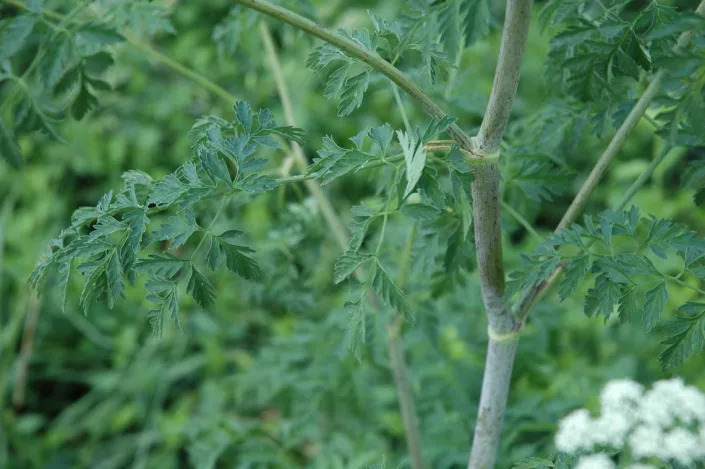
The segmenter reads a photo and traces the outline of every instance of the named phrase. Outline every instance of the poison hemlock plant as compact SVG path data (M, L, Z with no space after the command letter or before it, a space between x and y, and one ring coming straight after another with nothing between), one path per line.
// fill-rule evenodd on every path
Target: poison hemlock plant
M585 314L642 323L645 329L665 332L661 364L670 369L705 349L705 239L674 221L643 215L636 206L626 210L631 198L660 163L659 158L616 207L575 223L608 167L645 113L668 148L703 146L705 103L705 3L694 14L654 1L642 6L633 2L550 0L543 8L539 19L552 37L547 72L555 81L555 101L517 125L508 126L531 21L532 1L507 0L500 53L490 99L475 136L465 133L475 116L449 114L462 57L464 49L485 38L494 22L487 0L414 1L392 22L370 11L368 27L332 32L288 9L262 0L236 0L237 9L212 33L222 55L233 49L227 43L259 21L258 11L325 41L311 51L306 64L324 78L321 93L337 102L337 116L349 116L365 105L365 97L382 89L394 95L404 129L385 123L360 129L345 142L326 135L320 144L308 141L294 123L282 79L278 83L288 126L277 125L268 109L255 111L243 100L235 102L232 120L210 115L197 120L190 133L193 144L189 160L159 180L137 169L124 173L122 189L104 195L96 206L77 209L68 227L54 240L29 281L37 289L50 277L64 305L71 277L78 275L85 286L78 302L85 313L98 299L112 309L127 287L143 279L153 308L147 315L156 333L162 333L165 317L179 324L180 298L186 291L202 309L212 308L219 293L208 276L222 267L253 284L271 275L259 263L244 222L216 231L218 216L285 185L305 182L342 250L331 273L332 282L346 284L343 306L351 317L350 336L353 349L366 341L369 316L382 316L412 469L427 467L418 413L399 336L405 318L410 324L422 303L442 302L443 295L478 279L488 322L488 353L468 468L490 468L496 461L518 340L531 311L547 290L557 282L560 300L575 296L588 280ZM99 104L97 95L110 89L102 75L112 63L111 49L123 41L138 45L135 35L174 31L163 10L149 2L117 2L119 7L80 4L65 14L46 11L34 3L8 2L25 11L0 23L0 78L6 98L0 117L0 153L16 166L24 160L16 135L39 130L61 139L53 127L54 120L68 115L79 120ZM555 231L517 266L504 262L500 206L527 232L541 236L522 213L527 207L564 197L573 189L570 179L580 169L561 155L578 144L588 131L597 136L614 135L574 198ZM375 197L352 204L347 236L324 191L326 184L365 172L374 180ZM306 165L301 145L318 145L317 155L300 175L275 177L266 157L274 150L289 150ZM400 91L407 93L428 115L427 119L409 121ZM169 65L228 100L229 93L198 74L173 64ZM689 289L693 297L681 305L669 305L672 289ZM423 271L425 283L405 291L412 269ZM700 170L696 163L691 179L701 202ZM402 247L390 242L392 232L404 232ZM202 454L208 447L194 445L192 454ZM213 443L223 452L220 432Z

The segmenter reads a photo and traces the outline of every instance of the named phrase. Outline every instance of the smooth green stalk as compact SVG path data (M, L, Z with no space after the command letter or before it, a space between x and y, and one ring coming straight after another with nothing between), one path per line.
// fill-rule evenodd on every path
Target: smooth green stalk
M669 144L652 160L646 169L639 176L627 190L620 201L615 208L616 211L620 211L624 210L626 206L636 193L652 176L657 167L660 165L668 154L673 148Z
M412 469L425 469L426 465L422 453L421 440L416 407L412 389L410 384L403 347L399 334L402 316L397 312L394 319L387 329L387 344L404 427L407 444L411 458ZM326 221L333 232L341 250L346 252L348 245L348 237L342 222L331 206L330 202L317 182L308 180L311 175L280 178L279 182L301 180L305 182L308 189L317 201ZM259 27L262 39L282 104L287 124L294 126L296 125L293 115L293 109L276 50L266 23L262 22ZM302 150L295 142L293 145L294 157L301 170L305 170L307 162ZM378 297L370 292L367 297L374 309L381 309L381 303ZM355 273L356 278L362 282L366 276L364 269L360 268ZM413 245L413 237L416 231L412 231L409 242ZM404 110L399 99L401 111L405 117ZM371 163L367 168L376 166ZM411 246L407 255L407 264Z
M534 237L540 240L543 238L540 235L526 219L523 215L522 215L509 204L502 200L501 203L501 207L509 213L524 229Z
M282 73L278 57L268 28L265 22L260 22L260 32L270 66L282 104L286 123L292 126L296 126L291 102L285 80ZM302 178L308 190L316 200L324 218L331 229L341 249L346 250L348 245L345 227L318 182ZM296 142L292 142L292 147L294 159L300 170L305 172L308 162L301 148Z
M556 231L566 227L573 223L582 210L589 197L606 170L609 164L622 147L629 133L644 114L660 86L664 74L664 70L659 70L653 77L650 83L616 133L586 180L558 225ZM523 322L541 298L557 281L564 267L560 264L546 280L522 291L513 308L513 313ZM688 31L681 34L677 42L676 51L685 47L693 36L693 31ZM631 198L646 181L648 177L638 179L638 185L629 189L629 198L625 197L620 203L626 205ZM705 17L705 0L702 0L694 13ZM662 160L654 164L654 170Z
M437 104L417 85L402 72L391 64L375 53L371 52L356 42L333 32L314 22L285 8L275 5L263 0L233 0L234 2L289 24L329 43L367 64L380 73L384 75L415 99L421 103L428 114L439 119L449 115ZM471 152L473 148L470 138L456 123L448 127L448 132L460 147Z
M125 32L124 35L128 43L134 47L144 52L155 60L165 65L186 77L189 78L202 87L210 91L230 105L234 104L238 99L237 97L203 75L185 66L155 49L146 43L141 41L136 35L131 32Z
M560 221L556 229L557 231L571 225L577 218L582 211L588 199L603 176L607 168L623 146L628 136L643 115L660 88L664 73L661 69L653 77L650 83L614 136L601 156Z

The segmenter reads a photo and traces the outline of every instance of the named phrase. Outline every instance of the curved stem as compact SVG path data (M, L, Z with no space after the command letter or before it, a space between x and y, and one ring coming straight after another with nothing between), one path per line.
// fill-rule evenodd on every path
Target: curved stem
M425 469L426 465L423 457L417 412L413 392L408 375L407 366L400 334L402 316L397 312L395 317L387 329L387 344L404 427L407 444L411 459L412 469ZM326 221L333 232L341 250L346 252L348 245L348 237L342 222L334 210L318 182L307 180L314 176L303 175L283 178L279 178L280 182L303 180L311 193L317 201ZM262 39L281 100L287 124L294 126L296 125L293 115L293 109L276 51L267 25L262 21L260 29ZM307 163L303 150L293 142L294 158L301 169L305 170ZM404 272L408 263L411 247L415 233L415 228L410 234L403 258L407 260L402 265ZM371 291L368 296L371 305L376 309L380 309L381 301ZM354 274L362 282L367 274L360 268ZM406 275L400 278L402 286Z
M624 143L629 133L644 114L650 102L658 90L664 74L663 70L659 70L653 77L651 82L637 102L610 142L586 181L584 183L557 227L556 231L566 227L573 223L583 208L588 198L605 172L607 167ZM513 311L523 322L543 295L547 291L555 284L563 270L563 266L558 266L547 280L522 291L518 299L514 304ZM691 30L681 34L677 42L676 51L686 46L694 34ZM697 15L705 16L705 0L702 0L695 11ZM631 198L638 188L648 179L640 177L639 186L630 191L629 198ZM626 197L623 201L625 206L629 199Z
M128 43L134 47L141 50L157 61L162 63L177 72L189 78L205 89L210 91L230 105L234 105L238 98L214 82L203 75L187 67L175 60L158 51L146 43L141 41L137 36L130 32L123 32Z
M287 125L296 126L293 109L286 84L281 69L280 63L268 27L264 22L260 22L260 30L261 36L282 104ZM348 238L344 225L336 213L332 205L318 182L303 177L306 187L316 200L326 222L332 230L338 244L343 251L347 250ZM292 147L294 159L300 170L305 171L308 162L301 148L296 142L292 142Z
M285 8L274 5L264 0L233 0L234 2L289 24L331 44L367 64L390 79L394 83L422 104L427 113L436 118L440 119L449 115L437 104L417 85L402 72L377 54L368 50L356 42L333 32L314 22ZM473 148L469 136L455 123L448 127L448 132L462 149L471 152Z

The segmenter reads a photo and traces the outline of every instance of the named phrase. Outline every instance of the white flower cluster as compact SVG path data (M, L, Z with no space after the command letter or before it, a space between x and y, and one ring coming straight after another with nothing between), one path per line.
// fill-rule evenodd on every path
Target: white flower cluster
M616 466L608 456L599 450L621 450L629 448L629 453L635 461L658 459L664 462L677 462L684 465L705 461L705 395L694 387L685 385L680 378L655 382L651 389L645 392L642 386L631 380L615 380L608 383L600 394L601 414L594 419L586 409L579 409L566 416L560 423L555 442L558 450L567 453L585 453L598 452L580 458L577 469L612 469ZM627 469L648 469L653 466L643 464L633 464Z

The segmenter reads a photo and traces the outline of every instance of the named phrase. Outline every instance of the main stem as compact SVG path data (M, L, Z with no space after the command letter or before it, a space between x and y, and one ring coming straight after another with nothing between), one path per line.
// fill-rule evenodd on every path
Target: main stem
M474 231L478 269L481 282L483 301L488 317L488 332L489 340L477 418L468 466L469 469L488 469L494 466L498 450L502 424L507 403L512 370L521 324L515 321L503 298L504 288L504 272L501 239L500 216L499 172L496 161L477 166L472 187ZM475 152L484 155L496 154L510 116L512 104L518 86L520 70L528 36L532 0L507 0L505 22L499 56L489 103L478 134L474 139Z

